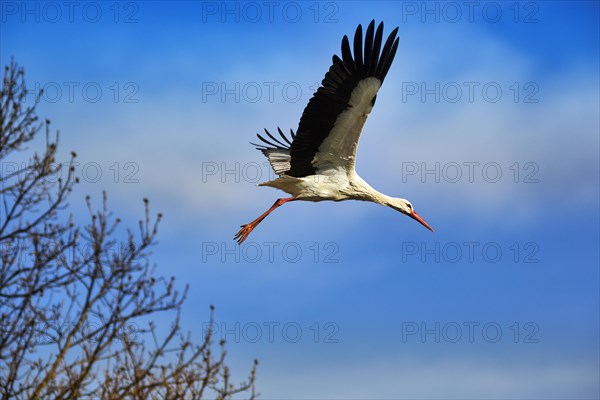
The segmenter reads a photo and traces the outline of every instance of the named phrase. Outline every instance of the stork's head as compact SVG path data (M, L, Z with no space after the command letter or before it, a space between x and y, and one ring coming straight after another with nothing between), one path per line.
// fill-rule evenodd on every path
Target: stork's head
M412 204L408 200L400 198L390 198L387 205L392 208L416 220L428 229L434 231L414 210Z

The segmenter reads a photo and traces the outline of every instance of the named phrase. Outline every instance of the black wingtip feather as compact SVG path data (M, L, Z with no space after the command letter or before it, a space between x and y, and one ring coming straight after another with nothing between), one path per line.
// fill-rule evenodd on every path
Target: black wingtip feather
M345 34L342 40L342 42L341 51L342 49L342 59L344 62L349 68L354 64L350 48L348 37Z
M373 57L368 73L369 75L373 75L377 68L379 60L382 40L383 30L383 22L381 22L378 27L375 36L373 46L373 52L372 50Z
M379 78L383 80L387 74L395 56L399 43L399 38L396 38L393 45L391 50L382 67L381 71L378 75L382 78Z
M364 65L362 46L363 46L362 39L362 26L359 24L356 30L354 38L354 59L358 70L362 69Z
M275 145L269 141L267 140L259 134L257 134L257 137L263 142L267 145L272 146L277 146Z
M395 55L395 51L392 53L393 44L398 42L398 38L396 38L397 33L399 28L397 26L390 34L384 45L381 56L376 73L377 76L384 78L387 73L386 69L384 74L383 72L386 65L393 59Z
M283 134L282 130L278 127L278 132L285 142L290 146L291 146L291 143L289 139Z
M268 132L269 131L265 128L264 130L267 135L276 143L280 145L285 147L286 145L280 141Z
M267 129L264 129L270 140L264 137L257 133L256 135L259 140L264 143L260 144L250 142L250 144L256 147L260 151L272 149L289 149L291 146L295 135L290 128L290 132L292 135L292 141L289 140L278 126L277 130L280 135L286 143L283 143L272 135Z
M252 142L248 142L252 145L255 146L256 149L261 151L267 148L267 146L259 144L254 143Z
M373 44L374 28L374 19L369 24L366 32L364 50L364 64L367 73L371 69L372 59Z

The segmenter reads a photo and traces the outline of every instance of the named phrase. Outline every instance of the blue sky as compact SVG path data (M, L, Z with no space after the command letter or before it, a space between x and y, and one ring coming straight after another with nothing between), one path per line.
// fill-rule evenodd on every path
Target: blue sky
M102 189L108 191L111 208L131 225L141 216L143 196L165 217L153 257L160 273L192 286L182 323L200 337L210 304L215 304L218 327L228 342L234 373L244 377L254 357L260 360L257 384L263 398L596 398L600 395L599 370L599 17L599 2L480 2L470 8L462 2L309 2L241 3L203 2L77 3L72 10L63 3L27 3L1 2L0 60L5 66L12 57L25 68L30 86L47 88L38 111L60 130L64 160L72 148L79 154L81 184L70 199L74 213L82 212L86 193L100 202ZM385 22L385 33L399 25L400 47L360 141L356 171L374 187L390 195L409 199L420 214L437 230L433 234L395 211L364 203L291 203L274 212L239 249L232 238L238 226L255 218L284 194L255 184L271 177L263 156L248 144L261 129L296 128L303 109L340 47L341 38L373 19Z

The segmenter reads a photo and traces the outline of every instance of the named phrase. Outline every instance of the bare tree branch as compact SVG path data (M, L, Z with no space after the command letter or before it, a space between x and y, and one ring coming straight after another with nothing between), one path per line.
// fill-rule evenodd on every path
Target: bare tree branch
M27 151L27 147L45 127L45 145L41 154L33 153L27 163L11 163L12 169L2 168L0 178L0 391L2 398L45 399L105 398L110 399L201 399L206 398L229 399L238 393L255 400L256 361L247 380L236 386L231 383L224 342L219 343L220 354L215 356L212 329L202 336L199 344L194 344L191 333L183 333L180 323L180 314L189 288L176 290L174 278L159 277L149 259L151 247L155 245L161 214L152 219L148 200L144 199L144 217L139 223L139 233L135 234L130 230L120 234L120 220L112 217L105 192L99 210L95 209L90 198L86 199L89 212L89 221L81 225L67 214L67 199L77 181L72 167L76 154L72 152L70 163L57 163L58 133L51 135L50 122L39 123L35 112L39 95L31 106L26 107L24 71L12 62L5 70L0 98L0 162L5 163L12 157ZM161 339L152 320L162 312L172 312L176 317ZM65 179L51 179L66 170ZM210 319L212 327L214 307L210 307Z

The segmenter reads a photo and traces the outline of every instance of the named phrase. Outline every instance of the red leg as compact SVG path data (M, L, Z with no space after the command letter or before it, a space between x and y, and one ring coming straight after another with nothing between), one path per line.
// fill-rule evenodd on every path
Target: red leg
M287 202L297 200L293 198L281 198L276 201L269 210L268 210L256 219L248 224L242 225L240 231L235 235L234 240L237 240L240 245L244 242L247 237L262 220L263 220L272 212L277 208Z

